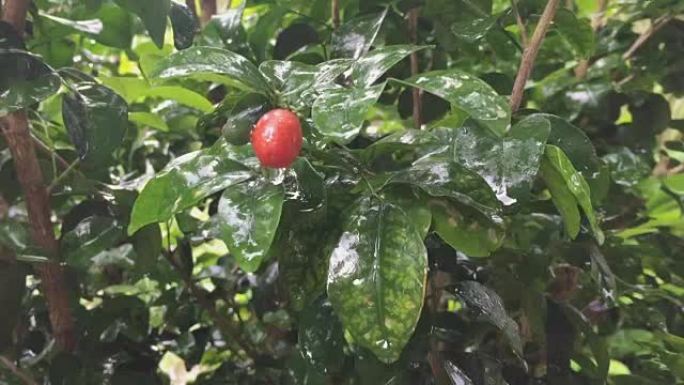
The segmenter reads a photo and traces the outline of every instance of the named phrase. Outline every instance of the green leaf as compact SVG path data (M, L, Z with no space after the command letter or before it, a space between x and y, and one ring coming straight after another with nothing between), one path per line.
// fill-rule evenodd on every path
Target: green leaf
M429 72L417 75L406 80L394 80L398 83L422 89L444 99L453 105L469 114L473 118L482 121L497 132L502 134L500 121L509 121L511 112L507 100L497 94L495 90L484 81L474 76L456 69L448 69Z
M452 160L442 156L431 156L416 161L409 169L398 172L391 178L390 183L397 183L410 184L419 187L431 196L451 198L464 205L470 207L496 223L500 222L499 212L501 208L495 195L485 180L477 174Z
M113 152L119 148L122 142L128 121L128 106L124 99L107 87L98 84L82 82L76 85L71 93L64 95L62 103L62 114L65 126L72 142L75 146L80 158L90 166L99 166L108 164L113 158Z
M322 297L311 304L303 311L299 327L298 343L302 356L315 368L320 372L324 374L338 372L344 362L344 330L340 321L334 312L332 306L325 297Z
M588 19L578 19L575 14L569 10L561 7L555 15L553 24L555 28L565 40L569 43L573 50L576 57L585 58L590 57L593 53L596 45L595 41L594 32Z
M35 104L58 92L61 84L61 79L54 70L42 61L39 57L25 51L14 49L0 49L0 116Z
M288 12L287 5L284 7L277 4L273 4L269 8L266 14L260 17L249 36L249 41L255 53L256 58L260 61L262 61L267 58L270 46L270 42L276 34L277 30L282 26L282 21L284 17Z
M114 246L124 238L124 232L123 225L113 218L100 216L92 216L83 220L72 230L64 234L61 243L61 254L69 265L76 268L84 271L88 270L93 262L93 258L100 253Z
M180 86L151 86L145 79L130 77L102 77L98 79L122 96L128 103L133 103L148 98L157 98L176 101L181 104L186 106L191 107L206 113L213 110L213 105L207 98L196 92Z
M217 223L219 228L220 238L224 241L242 269L248 272L255 272L264 260L273 241L280 220L284 196L284 191L282 185L275 185L265 178L260 178L235 185L225 190L219 201Z
M460 209L448 201L435 199L430 202L434 227L434 231L447 243L455 249L469 256L476 257L485 257L500 247L502 243L504 235L503 229L500 225L493 223L479 215L475 215L467 210Z
M475 281L464 281L457 284L455 289L455 293L465 304L467 313L474 321L481 322L486 322L498 328L505 336L514 352L518 355L522 357L522 343L517 323L507 314L502 301L498 294L493 290Z
M212 147L186 154L173 160L147 183L136 200L132 210L128 233L132 234L147 224L165 221L169 219L176 213L189 207L208 196L249 178L253 175L246 166L240 163L241 157L234 148L223 140L219 140Z
M158 61L150 72L149 77L168 78L182 77L192 75L215 74L224 75L237 86L260 93L270 93L269 88L264 78L255 66L244 57L230 51L211 47L192 47L175 53Z
M169 131L169 127L166 123L159 115L147 112L132 112L128 114L128 119L133 122L141 126L146 126L154 128L165 132Z
M451 31L458 37L467 41L468 42L473 43L484 37L495 24L498 18L498 15L491 15L483 17L473 18L469 20L456 22L451 27Z
M454 160L482 176L496 193L497 197L502 203L509 205L528 195L537 174L540 162L550 130L550 123L543 117L533 115L524 119L512 127L503 138L494 134L488 129L473 121L466 122L464 126L453 131Z
M126 49L130 47L133 36L133 22L131 14L116 5L112 3L104 3L94 16L102 22L103 28L101 32L94 36L95 40L102 44L117 48Z
M354 137L358 135L362 127L363 122L368 111L377 101L386 85L383 83L366 89L356 88L344 88L332 89L324 93L316 99L312 107L312 118L316 128L324 135L334 140L344 143L351 141Z
M331 54L333 58L347 57L357 59L368 52L376 38L387 13L387 9L379 14L368 14L349 21L334 30L331 39Z
M228 9L217 15L213 15L203 30L198 45L225 48L237 52L243 52L246 46L246 38L245 31L241 22L245 5L244 1L237 7Z
M399 189L388 189L388 191L383 191L383 195L392 202L399 206L407 215L411 219L414 226L423 240L426 237L430 229L433 219L429 203L422 194L418 194L413 191L403 191Z
M562 177L565 181L568 188L575 198L588 220L592 231L599 244L603 244L604 236L598 224L598 221L595 215L591 200L591 194L589 186L584 178L574 167L570 160L560 148L552 145L547 145L545 156L553 167Z
M540 170L540 174L550 192L552 200L554 204L560 213L563 219L565 229L569 237L572 239L576 238L579 232L581 219L576 199L568 187L561 174L557 171L546 157L541 160Z
M428 48L428 46L396 45L391 45L377 48L361 56L352 66L351 78L355 87L368 87L372 85L387 71L403 59L412 53L422 49Z
M163 45L167 23L167 19L171 6L171 0L147 0L143 1L135 0L115 0L119 5L140 17L152 40L160 49Z
M338 315L356 343L369 349L381 360L388 363L396 361L412 334L420 315L423 302L427 267L427 253L422 239L403 210L395 204L364 197L359 200L349 212L343 226L343 232L331 256L328 277L328 296Z
M292 109L307 112L318 95L337 86L334 81L338 76L348 69L352 61L348 59L335 59L316 65L312 65L291 61L278 61L274 60L262 62L259 69L271 87L279 93L278 97L281 103Z
M195 36L199 29L198 21L192 11L184 4L178 3L174 1L171 4L169 15L173 31L174 45L177 50L182 50L188 48L192 45Z
M42 11L39 11L39 15L44 18L56 23L70 28L76 31L84 32L84 33L93 35L97 35L102 32L104 27L102 21L98 19L78 20L72 20L50 15Z

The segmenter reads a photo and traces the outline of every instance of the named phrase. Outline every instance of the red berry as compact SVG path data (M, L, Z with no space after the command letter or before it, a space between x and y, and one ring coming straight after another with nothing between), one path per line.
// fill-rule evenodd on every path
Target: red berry
M277 168L285 168L292 164L300 152L302 144L302 131L300 122L296 114L286 109L274 109L263 115L257 122L251 133L251 142L257 157L264 167Z

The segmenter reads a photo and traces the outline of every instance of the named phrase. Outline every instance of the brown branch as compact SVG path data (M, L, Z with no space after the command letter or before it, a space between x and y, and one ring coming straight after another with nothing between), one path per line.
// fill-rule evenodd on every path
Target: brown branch
M412 90L413 111L412 112L414 127L416 129L420 129L422 124L422 110L421 89L414 87ZM418 40L417 34L418 26L418 20L419 8L412 8L408 13L408 26L411 42L416 45ZM419 73L418 53L415 51L410 54L410 63L411 75L414 76Z
M217 0L201 0L201 12L200 19L203 26L210 21L212 16L217 13Z
M627 60L631 58L654 34L668 23L675 17L671 16L673 15L665 14L656 19L649 27L646 31L639 36L630 47L622 56L623 60Z
M535 60L547 31L555 15L560 0L549 0L537 25L528 46L524 50L519 68L512 91L510 101L510 105L513 112L517 111L522 101L525 86L533 68Z
M332 0L331 2L331 6L332 20L333 26L336 30L340 25L340 13L339 0Z
M604 26L605 22L605 16L608 0L599 0L598 10L593 16L591 22L591 28L594 33L600 30ZM575 77L579 80L583 79L586 77L590 63L588 59L582 59L579 63L575 69Z
M23 190L29 218L31 236L34 242L50 257L52 261L36 266L46 300L53 335L59 347L66 351L73 351L76 347L77 342L67 286L62 268L57 260L59 248L53 229L49 196L43 181L43 177L35 151L26 113L21 110L0 118L0 130L4 134L7 145L13 158L18 180ZM7 0L4 5L2 19L12 25L19 34L23 36L26 14L29 4L29 0Z
M16 366L14 362L8 358L4 356L0 355L0 362L11 372L26 385L38 385L38 383L32 378L30 374Z
M517 25L519 30L521 40L521 44L523 49L527 47L528 43L528 38L525 24L520 14L517 4L517 0L511 0L511 7L515 16Z
M204 308L224 336L230 339L228 343L234 342L254 361L256 361L258 354L252 345L243 339L240 332L230 320L226 318L216 310L214 304L206 295L203 289L197 286L190 276L184 273L182 268L174 259L171 253L165 252L164 254L166 258L172 266L178 273L181 277L185 285L193 296L195 297L202 308Z

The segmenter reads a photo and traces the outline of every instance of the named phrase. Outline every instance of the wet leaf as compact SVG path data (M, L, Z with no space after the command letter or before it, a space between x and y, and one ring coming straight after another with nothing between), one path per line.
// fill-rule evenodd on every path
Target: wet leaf
M446 200L433 200L430 204L434 226L434 231L447 243L455 249L469 256L476 257L484 257L489 256L491 252L497 249L501 246L504 236L504 232L501 226L486 219L479 215L475 215L468 210L460 209Z
M604 235L598 224L598 221L595 215L591 200L591 194L589 186L584 178L574 167L570 160L560 148L552 145L547 145L545 156L553 167L562 177L565 181L568 188L575 198L588 220L592 231L599 244L602 244L604 240Z
M509 205L527 196L538 172L540 160L544 152L545 146L550 130L550 124L545 118L538 116L530 116L513 126L504 137L499 137L486 128L473 121L469 121L461 128L454 130L453 149L456 161L481 175L496 193L498 199L505 205Z
M358 135L362 127L363 122L368 111L377 101L385 86L385 83L365 89L357 88L342 88L329 90L316 99L312 107L312 117L316 128L324 135L334 140L344 143L351 141L354 137Z
M506 99L498 95L494 89L482 80L474 76L456 69L440 70L420 74L405 80L394 80L398 83L422 89L446 100L455 106L469 114L472 118L482 121L489 127L499 134L503 133L503 129L501 122L508 122L511 112Z
M284 196L283 185L275 185L263 177L235 185L225 190L219 202L217 222L219 228L220 238L224 241L242 269L248 272L256 271L264 260L273 241L280 219Z
M410 219L400 207L392 203L365 197L359 200L349 212L343 226L343 232L331 256L328 277L328 296L336 312L356 343L369 349L381 360L388 363L396 361L411 336L421 312L427 268L427 253L422 239L413 226Z
M475 281L465 281L457 284L455 290L455 294L464 302L468 316L478 322L485 322L491 324L501 331L508 341L514 352L522 357L522 344L517 323L506 313L505 308L501 299L495 291Z
M175 2L172 2L169 15L173 31L174 45L177 50L182 50L190 47L199 28L198 22L192 11L184 4Z
M174 53L158 61L148 75L151 77L166 78L185 77L183 76L214 74L224 75L229 80L237 86L249 90L262 93L270 93L269 88L264 78L255 66L244 57L230 51L211 47L192 47L185 50Z
M93 258L101 252L113 247L123 239L125 235L123 225L113 218L100 216L92 216L83 220L72 230L64 234L61 243L61 254L69 265L75 268L87 271L93 262Z
M0 49L0 116L35 104L58 92L61 84L60 78L54 70L42 61L39 57L25 51L14 49Z
M336 59L316 65L312 65L291 61L267 61L262 63L259 68L271 87L279 93L278 97L282 104L296 110L307 112L318 95L328 90L338 87L334 82L337 77L350 67L353 61L346 59Z
M116 0L117 4L140 17L152 40L160 49L163 45L167 23L167 19L171 6L171 0L147 0L143 1L133 0Z
M128 122L128 106L124 99L109 88L95 83L82 82L76 85L71 93L64 95L62 103L62 114L65 126L70 138L76 149L81 160L93 167L106 165L113 159L112 155L121 145Z
M484 37L494 25L498 19L498 15L487 15L489 16L470 19L471 20L462 21L452 24L451 29L452 33L453 33L460 38L472 43Z
M581 219L579 210L577 206L577 202L574 196L567 186L567 184L560 173L552 165L549 160L544 157L541 162L540 169L540 174L550 192L552 200L554 204L562 216L565 229L568 236L572 239L576 238L579 232Z
M457 366L450 361L444 361L444 369L447 374L450 381L452 385L473 385L472 380Z
M425 46L399 45L392 45L377 48L361 56L352 66L351 78L355 86L360 87L368 87L372 85L386 72L396 64L412 53L429 47Z
M337 58L343 57L357 59L368 51L376 38L387 13L386 10L378 14L368 14L346 22L334 31L331 40L331 53L332 57Z
M316 301L308 306L303 312L299 326L299 348L302 355L312 366L322 373L335 373L341 368L344 362L344 330L340 321L334 311L332 306L325 297L321 297Z
M159 115L147 112L131 112L128 116L129 120L143 127L149 127L166 132L170 130L166 122Z
M555 15L553 24L555 28L565 40L569 43L573 50L576 57L587 58L591 56L595 48L595 43L594 32L588 19L580 19L571 11L561 7Z
M165 221L170 219L172 215L194 204L209 195L250 178L252 174L248 168L240 162L242 158L234 148L223 140L219 140L212 147L186 154L173 160L147 183L136 200L132 210L128 233L132 234L147 224Z
M443 156L430 156L417 161L408 169L397 173L391 178L390 183L401 183L414 185L420 188L430 195L437 197L447 197L474 209L486 217L498 223L499 219L500 204L495 195L485 180L474 172Z
M98 19L78 20L72 20L50 15L41 11L40 16L58 24L71 28L71 29L89 34L96 35L100 34L103 30L104 27L102 21Z
M130 47L133 36L133 24L132 15L127 11L112 3L104 3L99 9L95 15L93 15L95 19L99 19L102 23L103 27L102 31L92 37L100 43L108 46L125 49Z

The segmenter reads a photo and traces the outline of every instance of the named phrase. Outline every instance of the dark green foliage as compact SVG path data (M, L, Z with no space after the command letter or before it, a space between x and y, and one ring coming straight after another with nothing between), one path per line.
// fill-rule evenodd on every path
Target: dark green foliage
M70 300L81 340L74 354L54 350L49 316L35 268L47 259L32 241L27 208L5 139L0 141L0 352L42 384L420 385L591 384L680 384L684 382L684 265L680 258L684 249L684 130L682 5L675 1L610 1L602 16L596 0L563 1L535 62L521 110L511 111L508 101L524 42L517 15L531 36L546 0L339 1L341 24L333 27L331 0L237 1L210 18L195 14L187 3L168 0L33 1L25 41L7 24L0 21L0 114L26 110L50 198L60 254L75 296ZM304 135L302 153L288 169L262 169L249 142L254 122L272 108L290 108L300 119ZM421 128L414 128L414 90L422 102ZM407 12L418 6L416 39L411 36ZM0 383L17 384L18 379L0 364ZM624 54L654 23L660 23L636 50Z

